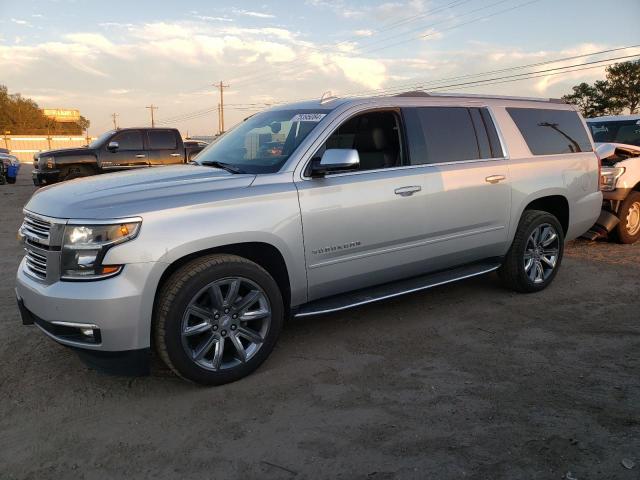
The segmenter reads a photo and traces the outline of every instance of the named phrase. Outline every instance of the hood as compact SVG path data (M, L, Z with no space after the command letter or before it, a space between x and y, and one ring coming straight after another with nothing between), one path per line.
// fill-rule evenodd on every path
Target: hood
M39 189L24 207L31 212L58 218L73 218L100 219L117 218L140 215L146 212L207 203L225 198L225 191L248 187L253 181L256 175L236 174L209 167L189 165L148 168L124 172L110 173L68 181Z
M629 144L618 143L610 142L603 142L605 143L595 142L596 149L597 148L602 145L613 145L617 149L621 150L628 154L635 155L640 155L640 146Z
M33 156L37 158L41 157L56 156L67 156L84 155L88 152L92 152L93 150L86 147L76 147L78 148L59 149L55 150L43 151L38 153Z

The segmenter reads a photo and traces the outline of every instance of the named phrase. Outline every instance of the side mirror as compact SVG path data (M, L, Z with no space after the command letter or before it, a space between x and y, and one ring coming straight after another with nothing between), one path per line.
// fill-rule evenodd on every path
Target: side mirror
M320 160L312 163L311 168L311 177L322 177L331 172L346 170L350 170L358 168L360 163L358 151L354 149L326 149Z
M600 160L606 159L615 155L616 146L610 143L600 143L596 145L596 153Z
M118 142L112 141L108 144L107 148L110 152L114 152L118 150L119 149L119 145Z

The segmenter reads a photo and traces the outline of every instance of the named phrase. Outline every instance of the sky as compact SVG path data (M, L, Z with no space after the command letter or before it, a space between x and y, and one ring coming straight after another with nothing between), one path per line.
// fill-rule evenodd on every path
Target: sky
M587 56L594 52L640 44L640 0L618 0L611 2L588 0L313 0L250 1L54 0L0 0L0 82L11 91L32 98L43 108L76 108L91 121L90 135L97 135L113 126L111 114L116 113L119 127L149 125L151 103L159 108L154 113L159 124L178 127L184 135L211 135L217 131L219 93L214 84L224 81L225 121L227 128L251 114L279 102L318 98L327 90L339 96L394 93L417 86L440 87L437 91L551 97L561 97L576 83L604 78L604 61L578 71L544 70L625 56L640 55L640 47ZM467 82L537 71L534 78L490 85L471 85ZM580 55L573 60L482 76L472 75Z

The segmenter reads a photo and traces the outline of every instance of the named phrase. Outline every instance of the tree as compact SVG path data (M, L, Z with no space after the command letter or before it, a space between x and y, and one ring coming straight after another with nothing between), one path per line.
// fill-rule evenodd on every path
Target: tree
M606 68L606 80L598 80L592 86L585 82L572 87L572 93L562 96L564 100L577 106L585 117L593 117L605 115L618 115L627 109L630 114L637 113L640 107L640 60L615 64Z
M576 105L580 110L583 116L588 117L599 116L604 114L598 108L602 103L598 97L598 90L584 81L572 88L573 92L570 94L562 96L562 99L569 103Z
M610 93L610 97L617 103L621 111L626 107L631 115L637 113L640 105L640 60L632 61L615 64L607 67L607 81Z
M57 122L45 116L37 103L30 99L22 97L20 94L9 94L5 85L0 85L0 133L9 131L14 134L80 134L89 126L89 121L83 117L76 123L69 123Z

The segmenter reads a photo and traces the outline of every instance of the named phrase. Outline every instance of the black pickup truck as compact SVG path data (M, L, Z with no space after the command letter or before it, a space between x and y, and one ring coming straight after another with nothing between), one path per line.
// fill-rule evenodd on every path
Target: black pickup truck
M38 187L70 179L135 168L151 167L187 163L207 145L202 142L183 141L178 129L158 128L125 128L110 131L105 133L85 147L45 151L34 155L33 183Z

